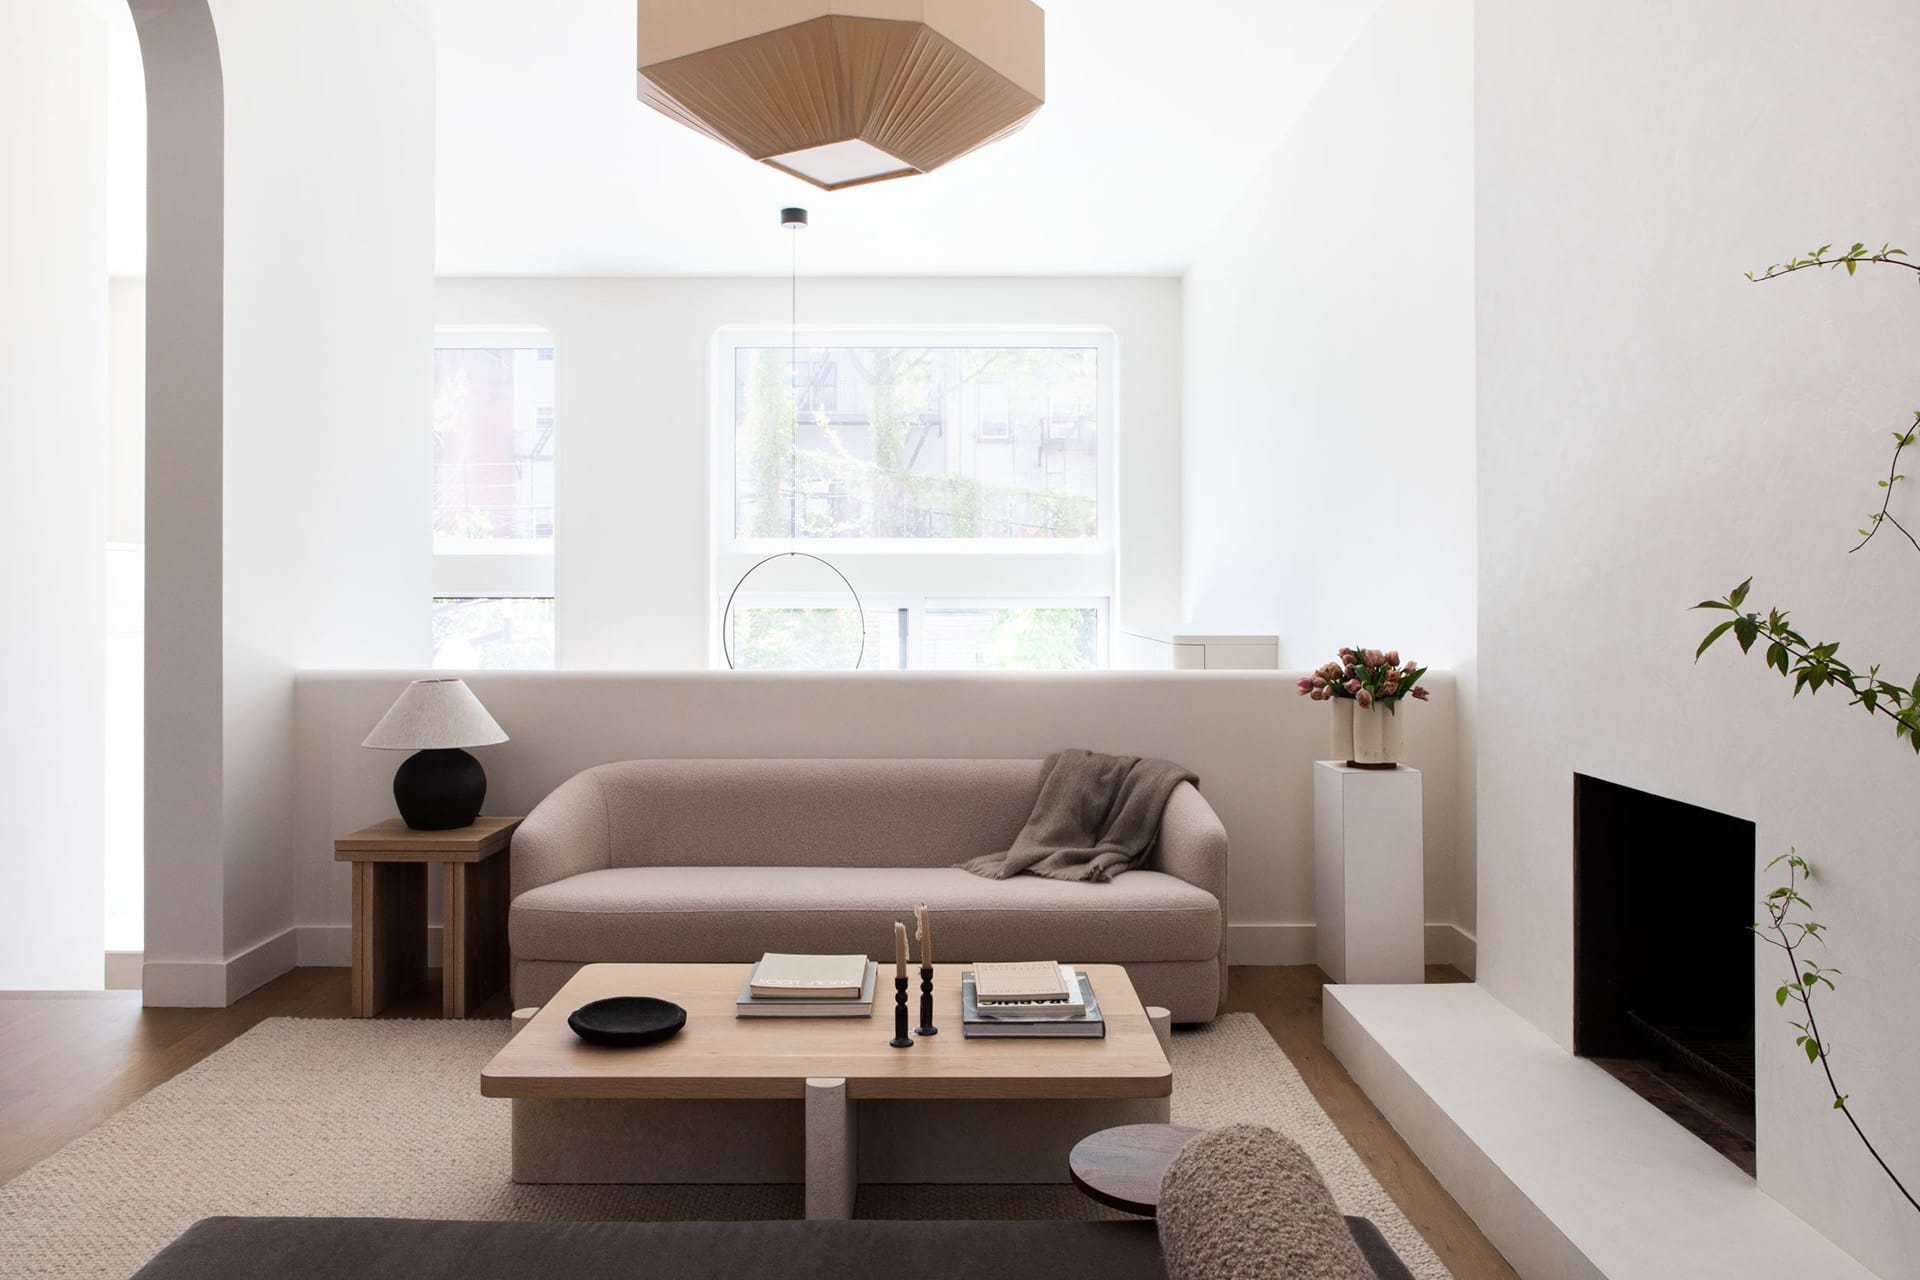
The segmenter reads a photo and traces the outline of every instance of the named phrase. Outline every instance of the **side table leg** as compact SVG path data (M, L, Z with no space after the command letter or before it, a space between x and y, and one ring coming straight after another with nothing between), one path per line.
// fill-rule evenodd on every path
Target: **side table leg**
M805 1087L805 1206L807 1219L851 1219L857 1187L857 1138L854 1105L848 1097L845 1078L808 1078Z
M372 1017L426 979L426 866L418 863L356 862L354 866L353 920L353 1011L356 1017Z
M443 887L443 1018L464 1018L505 983L508 969L506 925L509 888L507 856L499 854L477 863L446 863Z

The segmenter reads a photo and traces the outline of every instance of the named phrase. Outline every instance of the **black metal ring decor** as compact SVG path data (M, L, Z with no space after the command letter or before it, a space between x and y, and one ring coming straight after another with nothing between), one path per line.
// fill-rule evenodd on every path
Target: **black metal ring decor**
M859 647L853 669L858 670L864 658L866 619L863 604L856 589L846 575L829 561L811 553L789 550L769 555L750 567L735 584L727 599L721 620L723 653L729 670L736 669L729 638L731 612L736 598L741 588L758 569L777 559L795 557L810 559L826 567L838 577L851 595L859 617Z

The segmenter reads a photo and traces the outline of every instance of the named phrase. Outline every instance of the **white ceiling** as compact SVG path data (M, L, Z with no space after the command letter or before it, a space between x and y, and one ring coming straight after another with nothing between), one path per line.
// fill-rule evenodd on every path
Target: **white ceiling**
M1047 16L1048 103L1025 130L931 174L828 194L766 168L642 106L634 96L634 0L424 0L435 24L438 59L438 270L441 275L784 275L789 247L776 210L797 202L814 214L801 252L810 274L993 275L1181 273L1376 10L1380 0L1041 0Z

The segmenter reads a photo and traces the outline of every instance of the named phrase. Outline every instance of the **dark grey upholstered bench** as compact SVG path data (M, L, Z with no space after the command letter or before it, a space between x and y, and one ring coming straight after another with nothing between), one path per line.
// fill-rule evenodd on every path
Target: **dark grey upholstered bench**
M209 1218L196 1223L138 1272L134 1280L228 1280L241 1277L273 1277L294 1280L536 1280L547 1275L572 1280L895 1280L908 1274L916 1280L1069 1280L1167 1280L1153 1222L793 1220L737 1222L528 1222L337 1218ZM1369 1220L1349 1217L1348 1225L1380 1280L1413 1279Z

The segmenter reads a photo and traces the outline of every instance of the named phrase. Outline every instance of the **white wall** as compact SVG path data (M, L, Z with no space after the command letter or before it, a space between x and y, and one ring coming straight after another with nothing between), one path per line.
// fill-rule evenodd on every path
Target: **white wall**
M512 739L477 752L489 774L488 813L525 813L561 781L594 763L649 757L1039 757L1067 745L1172 758L1192 768L1229 832L1229 955L1238 963L1311 963L1313 954L1312 761L1327 752L1325 708L1295 696L1293 672L996 674L894 673L828 674L716 672L607 674L482 672L465 677ZM300 960L306 964L347 964L351 896L349 868L333 860L333 838L392 814L391 779L398 757L358 745L411 676L399 673L314 672L298 681L297 909ZM1428 865L1450 861L1456 789L1452 682L1444 675L1434 678L1435 697L1409 724L1408 759L1426 771L1424 791ZM1428 928L1430 954L1444 961L1457 955L1451 930Z
M1184 595L1187 614L1211 627L1275 630L1284 665L1311 667L1346 643L1383 643L1460 675L1469 779L1474 658L1473 38L1470 0L1387 0L1187 274L1185 285ZM1473 805L1470 785L1458 809L1457 860L1428 868L1428 916L1473 927Z
M157 43L187 3L138 14L147 53L152 128L150 219L169 234L151 237L149 361L149 761L147 1002L221 1004L291 963L294 670L309 664L425 663L428 648L430 436L433 236L434 52L430 31L411 0L351 0L326 6L274 6L219 0L212 6L225 99L223 135L188 135L163 108L206 87L210 75L156 69ZM176 399L177 370L159 349L164 329L218 337L223 413L205 384ZM224 276L219 318L183 298L181 243L189 241L201 277L210 253ZM192 723L185 742L172 738L175 712ZM210 218L225 238L192 240ZM218 707L217 747L203 717ZM210 357L201 345L190 353L201 370Z
M722 325L787 323L789 283L783 279L471 279L440 282L437 317L445 326L539 326L553 333L556 364L556 624L559 666L576 669L703 669L708 665L712 591L707 533L712 339ZM1168 621L1180 607L1180 284L1172 279L802 279L801 308L806 323L870 327L897 325L1074 325L1112 328L1118 336L1120 371L1119 533L1116 596L1125 617L1138 622Z
M1686 607L1757 574L1752 605L1791 605L1803 628L1908 678L1919 662L1920 556L1888 537L1849 557L1892 441L1920 400L1920 296L1908 274L1804 275L1755 287L1742 274L1824 241L1891 240L1920 253L1920 176L1909 162L1920 97L1909 54L1920 45L1920 13L1906 0L1866 0L1834 11L1836 39L1808 32L1806 8L1782 0L1578 6L1483 0L1477 12L1481 646L1500 670L1479 688L1480 977L1495 993L1565 1044L1571 1042L1571 785L1576 770L1758 820L1761 861L1796 845L1821 871L1812 891L1844 979L1821 1013L1842 1084L1891 1165L1920 1175L1920 1113L1911 1090L1920 1034L1914 1014L1920 761L1886 729L1831 696L1790 700L1785 682L1731 648L1691 663L1707 619ZM1760 1185L1885 1276L1908 1275L1920 1250L1920 1218L1898 1201L1828 1100L1770 997L1781 973L1773 951L1758 947ZM1646 866L1646 893L1660 892L1660 867Z
M106 251L107 27L94 8L64 0L13 0L0 7L0 454L7 458L7 498L0 508L0 598L8 602L0 636L0 700L6 728L0 739L0 776L7 779L9 799L0 821L0 987L98 988L102 981L103 796L107 370Z

